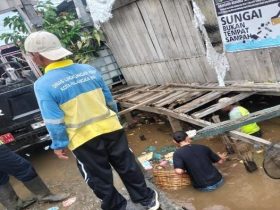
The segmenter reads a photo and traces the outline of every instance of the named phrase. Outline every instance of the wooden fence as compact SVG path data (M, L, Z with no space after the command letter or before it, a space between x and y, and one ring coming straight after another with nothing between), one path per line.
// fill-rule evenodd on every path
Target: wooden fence
M217 80L215 71L211 68L207 62L204 43L199 31L194 27L193 18L193 11L189 0L118 0L114 6L113 17L108 23L104 24L103 28L107 36L108 43L119 65L128 84L164 84L170 82L183 83L202 82L216 82ZM276 82L280 81L280 55L279 48L270 48L272 49L258 50L227 54L231 69L226 76L226 80L247 80L257 82Z

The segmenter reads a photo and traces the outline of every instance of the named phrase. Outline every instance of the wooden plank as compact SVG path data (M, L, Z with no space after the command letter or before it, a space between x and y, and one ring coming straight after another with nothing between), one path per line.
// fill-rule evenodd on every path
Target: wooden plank
M113 5L112 10L116 10L121 8L125 6L135 2L139 0L118 0L116 1L115 1Z
M127 39L127 36L126 31L124 25L121 21L122 19L119 11L118 11L113 14L114 16L114 18L110 20L110 24L112 25L112 28L115 33L115 37L116 36L118 37L113 39L115 39L115 42L113 43L118 43L118 48L123 50L119 50L119 54L120 53L126 58L128 62L127 65L132 64L136 64L137 62L137 58L134 54L133 47L130 45L129 40L131 39ZM111 37L109 38L112 38L110 34L107 35Z
M158 57L149 35L142 18L141 10L139 8L137 4L132 4L126 8L125 9L124 14L126 14L126 18L128 23L129 23L129 27L132 32L132 35L130 39L134 41L136 46L141 54L143 54L143 61L146 62L150 62L158 59Z
M280 116L280 105L278 105L273 107L261 110L250 114L241 118L233 120L229 120L209 126L198 131L196 137L195 135L194 139L200 139L211 136L215 136L226 132L229 131L237 129L245 125L252 123L264 121L273 118Z
M178 100L177 101L178 104L184 104L197 98L203 95L205 93L203 92L197 92L191 91L193 92L188 92L188 95L185 95L185 96Z
M182 27L180 23L179 18L177 15L176 9L174 5L174 1L159 0L160 4L161 3L169 28L170 31L175 44L176 45L179 56L191 56L190 51L188 50L185 51L184 47L183 46L183 41L186 42L186 39L181 39L180 36L180 32L182 32L181 27Z
M181 84L169 83L170 87L172 87L174 90L176 86L177 88L177 90L182 90L191 91L189 90L198 91L224 91L243 92L280 92L280 87L279 83L272 84L270 85L266 85L260 86L255 84L251 85L246 84L244 85L241 84L228 86L224 87L216 86L218 87L208 87L204 85L197 85Z
M179 120L175 118L168 116L168 119L171 126L173 132L179 131L183 130L183 129Z
M131 97L138 94L140 92L149 88L150 87L144 86L140 88L132 91L121 96L116 98L116 100L121 101L119 100L123 100L129 97Z
M128 124L129 125L133 124L134 122L133 118L131 114L131 112L127 112L129 113L124 114L124 116L126 120L126 121Z
M124 66L129 64L128 59L128 58L123 55L123 52L121 52L120 43L121 43L118 36L114 30L111 24L111 21L108 22L102 25L102 27L105 32L107 36L106 37L107 44L109 45L110 49L112 52L114 56L117 61L117 62L120 66Z
M131 5L127 5L127 7L120 10L115 11L114 14L118 21L121 25L121 28L120 28L125 34L126 35L126 40L128 42L131 49L137 61L136 63L141 63L146 61L144 58L146 53L144 48L142 44L141 45L141 40L137 35L137 29L133 26L134 24L130 22L132 22L130 12L131 14L131 10L135 10L133 9L133 5L135 8L135 4L129 4ZM139 13L137 10L134 15L138 17ZM127 38L128 37L133 37L133 39L129 38Z
M154 76L154 75L149 66L150 65L144 64L146 65L141 65L141 73L143 73L147 79L148 84L153 85L157 84L155 79Z
M165 92L164 92L160 94L157 95L157 96L150 98L147 100L139 104L133 106L129 108L122 111L118 112L119 115L123 115L127 113L132 111L133 110L137 109L142 106L146 105L160 99L165 97L171 93L173 92L171 91L167 91Z
M255 57L257 61L256 64L258 68L258 72L262 74L261 75L259 80L257 81L262 82L277 82L276 78L276 74L275 74L271 58L269 53L269 49L265 49L261 50L256 50L255 53ZM261 72L260 71L261 69Z
M184 75L185 81L186 82L190 83L195 82L195 79L192 72L189 67L187 63L186 64L186 59L182 59L178 60L178 61L180 68Z
M197 57L196 59L201 69L204 74L207 81L210 82L217 82L217 75L215 71L211 66L210 68L209 62L207 60L206 56L199 56L201 57Z
M271 48L269 51L271 59L271 60L274 70L276 76L276 80L279 81L280 81L280 47L276 47L278 48Z
M126 99L129 102L135 103L136 102L140 99L142 99L147 96L152 94L148 91L153 90L155 90L152 93L153 95L154 93L159 94L156 92L159 92L154 89L159 86L157 85L152 85L154 86L149 86L145 89L143 91L137 92L139 93Z
M208 81L203 72L201 68L197 62L197 58L191 58L187 60L190 69L195 72L196 80L196 82L204 83Z
M165 79L166 84L167 83L171 83L170 82L174 81L172 72L171 72L166 63L168 62L166 61L158 63L158 66L160 66L159 68L161 73Z
M183 91L176 91L176 92L168 96L168 97L161 100L153 104L154 106L161 107L167 105L171 103L186 93Z
M175 109L174 111L180 113L186 113L195 109L212 101L229 92L217 92L213 91L213 92L208 93L186 104Z
M148 32L148 34L156 51L159 60L160 59L164 59L164 55L158 40L156 36L156 30L154 30L153 26L149 17L149 14L146 8L147 3L143 1L139 1L138 0L137 5L141 13L143 21Z
M171 61L167 62L167 65L169 65L169 68L173 71L177 78L178 83L186 83L187 81L184 76L183 70L182 70L180 65L178 61L179 60L173 60L175 61Z
M232 80L245 80L245 77L243 73L242 69L239 65L238 61L236 59L235 53L226 53L226 55L230 65L230 69L228 73L230 76Z
M126 92L134 90L138 88L140 88L144 86L142 85L132 85L130 86L126 86L120 89L114 91L113 89L112 93L113 95L118 94L124 94Z
M163 53L166 59L167 58L178 57L177 49L169 27L163 10L159 0L145 0L143 2L148 13L149 17L150 20L154 30L155 30L156 34L155 34L159 42L159 44Z
M152 92L137 92L139 93L135 95L135 96L127 98L126 101L129 102L133 103L137 103L137 101L148 96L153 95L158 93L154 92L150 93Z
M229 105L233 104L250 96L254 94L255 93L241 93L235 96L231 97L231 101L230 101L226 103L217 103L207 108L197 112L193 113L191 116L195 118L200 118L204 117L221 109Z
M181 0L175 1L179 3L180 3L181 8L182 8L184 16L186 20L188 27L186 28L190 31L191 37L191 38L193 41L197 54L195 55L205 55L205 50L204 41L202 37L199 33L200 33L198 29L196 28L195 27L193 23L194 21L194 13L191 3L192 5L191 1Z
M228 138L230 137L226 135L221 135L220 138L221 136L224 145L226 146L227 150L232 151L230 152L234 153L234 148L233 150L232 144L234 143L232 139ZM219 123L221 122L220 119L219 115L216 115L212 117L213 122L215 123Z
M188 123L196 125L202 127L213 125L213 123L200 119L195 119L188 115L181 113L176 113L172 111L165 108L158 108L146 106L144 104L144 106L137 108L140 110L168 116L181 120ZM253 144L258 143L266 146L271 144L271 142L266 140L262 138L257 137L237 131L229 131L229 135L234 138L241 140L245 142ZM123 107L131 107L135 105L133 104L124 102L120 102Z
M185 101L189 101L193 99L190 98L192 97L194 93L190 92L184 92L184 94L179 97L171 103L169 104L168 109L173 110L175 106L177 106L181 104L185 103Z

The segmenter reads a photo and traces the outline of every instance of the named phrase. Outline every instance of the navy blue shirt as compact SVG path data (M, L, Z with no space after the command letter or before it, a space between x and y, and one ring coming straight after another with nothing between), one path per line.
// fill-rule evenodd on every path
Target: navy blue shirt
M176 150L173 157L174 167L175 168L186 170L191 180L193 187L198 188L204 188L215 184L221 180L222 176L212 163L218 162L221 158L210 149L206 146L194 144L190 145L186 145Z

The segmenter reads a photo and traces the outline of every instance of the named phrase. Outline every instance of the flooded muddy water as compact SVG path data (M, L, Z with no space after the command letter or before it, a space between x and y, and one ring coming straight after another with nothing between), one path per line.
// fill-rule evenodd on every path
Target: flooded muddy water
M274 180L266 176L262 168L262 154L256 154L256 161L259 168L258 172L250 173L246 172L243 164L237 159L229 161L218 167L226 179L223 186L214 192L207 193L197 191L190 186L185 189L174 191L166 191L168 197L172 199L177 203L191 210L237 210L241 209L248 210L264 210L262 209L275 210L280 209L279 205L280 185L280 180ZM94 195L84 182L78 171L74 158L70 154L70 159L66 161L57 159L51 151L46 151L42 150L31 151L29 159L53 192L68 192L73 196L77 197L77 201L68 208L63 208L61 203L53 204L38 204L28 209L37 210L47 210L48 208L57 206L60 209L83 210L99 210L100 202ZM171 130L169 124L153 124L149 125L143 125L127 131L130 146L136 155L140 155L148 146L155 146L159 148L166 145L172 145L171 136ZM280 134L280 117L260 124L264 132L264 138L275 142L279 140ZM224 147L219 138L214 138L196 142L210 146L216 152L225 152ZM21 197L26 197L30 194L21 183L12 178L11 181L16 190ZM120 180L116 178L115 183L122 193L123 188ZM140 135L144 135L146 140L140 140Z
M243 164L234 155L232 158L233 160L227 161L222 165L217 166L225 178L225 182L222 187L213 192L200 192L189 186L185 189L174 191L166 191L167 195L181 205L190 210L267 210L273 210L280 209L279 205L280 185L280 180L273 180L266 175L262 167L263 153L257 154L255 152L255 160L259 169L253 173L248 173L245 169ZM159 148L162 146L171 144L171 131L169 126L161 125L156 125L152 126L144 125L128 132L131 146L137 155L144 151L145 147L152 145ZM263 131L263 138L275 142L280 141L280 118L276 118L265 122L259 123ZM214 152L225 152L224 146L219 138L213 138L196 142L195 143L208 145ZM140 143L138 136L143 133L145 133L147 140Z

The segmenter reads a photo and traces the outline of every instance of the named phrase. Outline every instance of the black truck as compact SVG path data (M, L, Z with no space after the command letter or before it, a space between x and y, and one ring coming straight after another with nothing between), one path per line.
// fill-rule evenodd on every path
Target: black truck
M22 65L18 62L11 61L0 64L0 140L14 151L19 151L39 143L50 144L50 139L44 123L42 119L33 88L33 85L36 79L32 71L22 67Z

